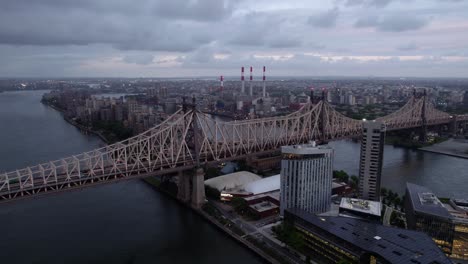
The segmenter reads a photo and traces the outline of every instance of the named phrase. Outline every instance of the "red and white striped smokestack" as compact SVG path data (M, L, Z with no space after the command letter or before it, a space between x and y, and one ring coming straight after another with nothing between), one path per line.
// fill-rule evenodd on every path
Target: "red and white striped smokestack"
M250 66L250 84L249 95L252 96L253 96L253 88L252 84L253 86L252 82L253 78L252 76L253 68L254 67Z
M265 72L266 68L267 67L263 66L263 82L262 93L262 97L265 98L266 98L266 81Z
M224 78L221 74L220 79L220 90L222 93L224 86Z
M241 83L242 81L241 88L241 94L245 94L245 88L244 73L244 67L241 67Z

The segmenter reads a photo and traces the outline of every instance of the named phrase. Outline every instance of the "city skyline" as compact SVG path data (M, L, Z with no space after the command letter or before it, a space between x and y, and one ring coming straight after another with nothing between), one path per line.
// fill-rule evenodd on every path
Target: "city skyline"
M338 0L325 3L302 1L287 3L276 1L259 1L252 3L245 1L172 1L168 3L161 1L144 1L137 6L127 1L109 2L105 1L61 2L49 0L38 3L29 1L6 1L1 11L0 52L3 60L0 64L0 77L163 77L238 76L240 66L254 66L254 76L261 76L261 66L267 66L267 76L338 76L429 77L465 77L468 67L468 51L466 47L468 26L468 1L433 0L427 1L415 0L407 2L396 0Z

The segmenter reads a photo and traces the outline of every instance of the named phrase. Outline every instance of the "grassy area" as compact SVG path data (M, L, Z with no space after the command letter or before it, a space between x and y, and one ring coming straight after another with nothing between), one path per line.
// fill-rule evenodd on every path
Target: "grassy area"
M442 197L438 197L439 200L443 203L448 204L450 200L450 198Z

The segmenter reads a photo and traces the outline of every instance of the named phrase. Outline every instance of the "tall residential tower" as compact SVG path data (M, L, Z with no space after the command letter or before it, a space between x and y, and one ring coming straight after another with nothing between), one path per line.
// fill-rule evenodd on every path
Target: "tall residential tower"
M359 195L362 199L378 201L380 200L380 188L383 159L383 152L385 136L385 125L380 122L372 121L364 121L360 154L359 181Z
M281 179L281 198L280 209L282 216L285 209L298 208L311 213L321 213L329 210L331 201L333 161L334 150L327 146L316 146L313 144L286 146L282 146Z

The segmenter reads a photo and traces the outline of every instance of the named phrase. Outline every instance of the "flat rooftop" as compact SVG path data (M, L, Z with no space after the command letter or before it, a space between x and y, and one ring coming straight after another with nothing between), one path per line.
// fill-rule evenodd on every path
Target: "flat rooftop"
M258 212L262 212L267 211L272 209L276 209L280 207L276 205L275 204L268 201L262 201L262 202L248 206L250 207L256 211Z
M452 218L449 212L435 195L426 187L410 183L407 183L406 191L408 191L412 205L415 211L421 213L447 218Z
M321 216L316 216L300 209L295 208L286 210L309 224L319 228L334 236L346 241L362 249L362 251L373 252L381 256L391 263L439 264L448 264L452 263L438 247L429 236L421 232L385 226L359 219L345 217ZM327 235L321 234L326 241L330 238Z
M260 194L247 197L243 198L244 200L249 201L254 200L259 198L270 197L278 201L280 200L280 190L276 191Z
M352 198L342 198L341 200L340 207L345 209L364 213L381 217L381 203L376 201L372 201L360 199Z
M327 154L334 150L333 149L327 145L321 145L317 146L314 142L310 144L293 145L287 146L282 146L280 151L284 154L309 155L320 154Z

